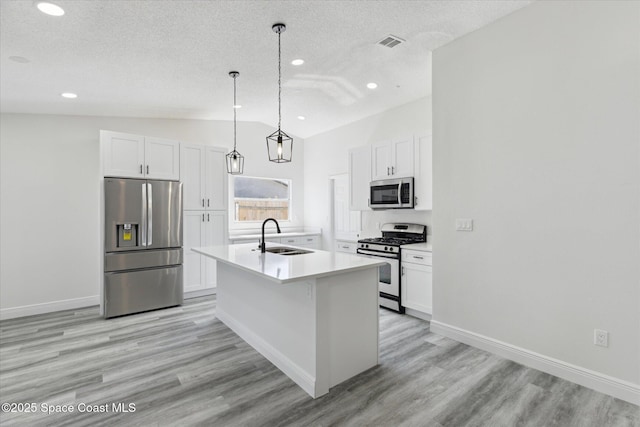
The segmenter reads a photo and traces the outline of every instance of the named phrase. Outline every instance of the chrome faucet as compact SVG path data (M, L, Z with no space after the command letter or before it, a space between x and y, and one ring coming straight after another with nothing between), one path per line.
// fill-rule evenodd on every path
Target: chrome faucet
M263 222L262 227L262 238L260 246L261 252L261 253L265 253L266 246L265 243L265 226L268 221L273 221L275 224L277 228L277 233L281 233L281 231L278 223L276 219L272 218L268 218Z

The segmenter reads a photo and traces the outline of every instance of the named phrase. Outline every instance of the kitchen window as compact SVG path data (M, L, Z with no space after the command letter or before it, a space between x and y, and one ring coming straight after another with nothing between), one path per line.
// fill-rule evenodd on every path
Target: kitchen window
M291 205L291 180L255 177L239 176L233 176L233 215L234 221L239 223L260 222L268 218L274 218L280 221L286 221L290 220Z

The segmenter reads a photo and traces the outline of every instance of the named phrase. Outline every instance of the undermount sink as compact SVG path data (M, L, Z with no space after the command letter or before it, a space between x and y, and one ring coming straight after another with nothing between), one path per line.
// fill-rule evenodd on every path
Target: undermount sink
M306 250L297 248L287 247L274 247L270 248L265 248L266 252L268 252L281 255L297 255L304 254L313 253L313 251Z

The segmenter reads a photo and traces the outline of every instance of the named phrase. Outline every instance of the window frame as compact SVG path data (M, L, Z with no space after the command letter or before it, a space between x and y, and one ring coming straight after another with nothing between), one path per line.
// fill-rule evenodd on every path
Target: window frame
M246 178L267 180L274 181L283 181L288 183L288 199L270 199L273 200L288 200L288 219L278 219L278 222L287 224L292 222L293 210L293 180L289 178L278 178L259 176L233 175L229 181L230 182L229 201L229 212L230 224L235 228L243 228L243 226L248 226L245 228L255 228L256 224L261 224L265 220L245 221L237 220L236 215L235 178ZM253 199L247 198L244 200L271 200L269 199Z

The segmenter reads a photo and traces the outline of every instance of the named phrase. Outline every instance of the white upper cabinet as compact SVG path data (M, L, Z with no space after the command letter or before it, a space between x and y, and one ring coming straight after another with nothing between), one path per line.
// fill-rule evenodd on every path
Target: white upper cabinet
M220 148L206 147L205 175L206 179L205 186L206 209L219 210L226 209L227 203L227 177L225 157L226 153L225 149Z
M432 210L432 137L431 132L425 132L416 136L415 152L415 184L414 188L415 202L415 210Z
M180 143L176 141L151 137L145 137L145 174L147 178L171 180L179 180L180 176Z
M369 187L371 179L371 146L367 145L349 150L349 186L350 210L369 210Z
M180 176L180 143L176 141L108 131L100 131L103 162L103 171L105 176L132 178L142 178L172 180L178 180Z
M181 164L181 179L183 183L184 210L225 210L227 203L227 177L225 161L225 149L192 144L182 144Z
M400 138L374 143L371 148L371 172L372 180L380 180L393 178L414 177L414 158L415 154L414 139L412 135Z

